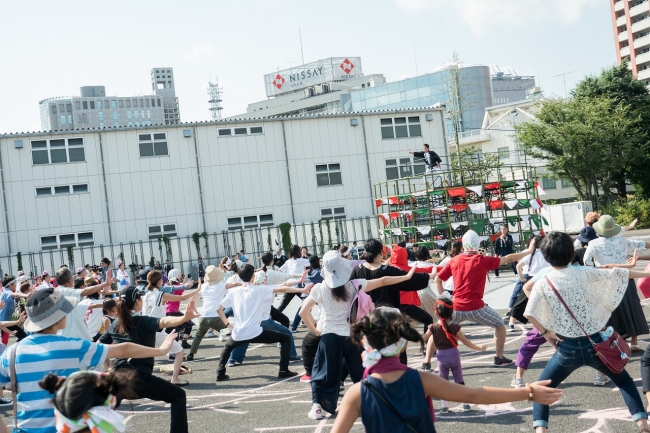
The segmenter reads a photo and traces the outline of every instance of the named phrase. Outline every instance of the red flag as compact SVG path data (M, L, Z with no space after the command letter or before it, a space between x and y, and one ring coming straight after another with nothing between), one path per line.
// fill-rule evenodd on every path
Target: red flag
M385 216L383 215L385 214L380 214L379 213L378 218L383 222L384 226L388 226L389 222Z
M466 197L466 191L464 187L460 187L462 188L456 188L450 189L446 192L448 193L450 197Z
M390 214L389 212L389 217L391 221L392 221L400 216L400 212L391 212Z
M449 207L451 209L457 212L460 212L466 209L468 205L466 203L462 203L460 204L456 204Z
M500 236L500 234L495 234L490 236L490 240L493 242L497 240Z
M395 196L391 197L389 197L388 200L389 204L393 204L395 205L399 203L398 198Z
M380 199L376 199L375 201L376 207L380 207L382 204L382 200Z
M503 201L501 200L495 200L493 201L488 201L488 203L491 209L494 210L503 209L504 205Z
M484 187L485 190L494 190L499 189L499 182L497 182L493 183L485 184Z

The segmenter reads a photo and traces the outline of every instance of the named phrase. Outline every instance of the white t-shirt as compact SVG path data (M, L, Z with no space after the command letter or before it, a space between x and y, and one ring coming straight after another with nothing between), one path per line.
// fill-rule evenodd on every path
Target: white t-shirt
M233 274L226 280L226 284L232 284L240 282L242 282L242 281L238 274Z
M225 283L223 282L217 283L219 284L203 286L202 292L203 304L200 310L201 316L207 318L218 317L217 310L226 293Z
M80 305L80 290L68 287L60 286L55 290L59 291L66 297L71 297L76 299L77 303L73 309L66 317L66 325L64 329L60 331L60 335L67 337L82 338L89 341L92 341L92 337L85 322L85 316L87 309L87 305Z
M103 300L87 298L78 303L80 305L85 306L86 325L91 336L95 336L100 331L103 317L103 313L102 308L95 308L88 310L88 306L99 305L103 305Z
M350 281L344 285L349 296L347 301L339 301L334 297L330 288L323 283L319 283L312 288L309 297L319 304L322 310L320 321L319 323L322 327L321 334L333 333L337 335L346 337L350 335L350 326L349 319L352 303L357 290ZM367 279L358 279L358 290L364 290L367 285Z
M120 289L126 287L130 286L130 277L128 271L124 270L118 269L116 279L117 277L118 282L118 286Z
M291 274L302 274L304 267L309 267L310 263L308 259L302 258L296 259L290 259L285 262L279 271Z
M258 336L262 333L262 328L260 324L265 314L269 312L274 298L274 287L261 285L252 285L246 282L243 286L237 287L229 290L220 305L226 308L233 307L234 319L232 335L233 340L238 341L250 340Z
M143 301L142 315L152 317L158 318L162 318L166 317L166 310L165 306L163 302L163 294L159 289L155 288L152 290L147 290L144 296Z
M444 290L446 290L450 292L453 292L454 288L453 277L452 275L449 279L443 282L443 286ZM446 266L452 258L451 256L446 256L439 264L439 266Z
M522 259L523 263L528 266L527 275L530 277L532 277L542 269L551 266L545 259L541 251L537 249L534 254L528 255ZM531 256L535 256L532 259L531 263Z

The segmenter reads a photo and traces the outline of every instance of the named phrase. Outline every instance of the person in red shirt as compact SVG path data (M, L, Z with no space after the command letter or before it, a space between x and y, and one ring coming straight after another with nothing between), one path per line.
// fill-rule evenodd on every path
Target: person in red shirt
M506 334L506 328L500 314L483 302L487 271L499 269L499 266L517 261L532 253L530 248L520 253L512 254L502 257L487 257L477 253L480 241L477 233L470 229L462 238L464 253L455 256L443 269L439 271L435 280L438 293L442 294L444 289L442 282L453 276L454 280L454 311L452 323L457 324L470 320L495 328L496 354L493 365L499 367L511 364L513 361L503 356Z

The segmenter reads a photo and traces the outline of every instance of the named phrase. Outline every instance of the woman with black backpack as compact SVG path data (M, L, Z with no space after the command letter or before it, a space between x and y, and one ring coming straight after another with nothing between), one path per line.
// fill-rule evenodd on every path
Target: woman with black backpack
M362 378L363 370L359 347L354 345L349 338L351 321L350 313L355 300L359 300L358 304L369 305L368 292L387 285L398 284L413 277L414 269L402 276L380 278L370 281L363 279L351 280L352 271L347 260L342 257L338 251L327 251L323 257L323 266L321 270L323 282L314 286L300 309L300 316L310 331L306 338L320 338L311 377L312 397L312 407L307 417L318 420L323 418L323 410L333 414L336 410L343 362L344 358L352 380L355 384ZM317 327L310 312L317 303L323 311Z

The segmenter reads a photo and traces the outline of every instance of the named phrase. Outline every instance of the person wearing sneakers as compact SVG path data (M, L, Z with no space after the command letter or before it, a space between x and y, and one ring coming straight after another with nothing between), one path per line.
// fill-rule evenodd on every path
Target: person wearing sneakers
M67 376L73 373L101 366L107 358L135 358L159 356L165 353L171 347L172 339L168 339L160 349L152 348L130 343L108 345L93 343L83 339L65 337L57 334L65 327L67 318L74 308L75 298L66 298L62 292L50 288L36 291L29 297L26 308L28 319L25 323L25 330L31 334L19 343L12 345L5 351L0 359L0 387L11 384L11 359L15 352L15 371L18 391L16 414L19 432L57 433L53 402L54 394L40 388L37 382L50 373Z
M227 327L218 315L217 310L227 291L223 279L225 273L221 268L211 265L206 268L204 280L200 282L202 289L203 304L200 310L201 316L199 323L199 328L194 337L187 359L189 361L193 360L204 337L209 329L219 332Z
M279 378L288 378L298 375L288 369L290 360L291 342L291 336L279 331L262 328L261 323L268 318L275 293L309 293L310 286L303 289L283 286L277 287L253 284L255 276L255 269L251 264L246 264L241 267L238 276L244 282L241 286L228 290L218 309L218 313L223 323L231 329L231 334L222 351L217 371L217 382L230 379L226 372L226 364L234 348L247 343L281 343L280 358ZM223 309L231 307L234 313L233 324L228 320Z
M184 317L182 316L167 316L165 309L165 304L170 301L184 301L199 296L201 289L181 295L176 295L165 293L160 290L163 283L162 272L158 270L152 270L147 276L148 284L146 293L143 298L142 315L159 319L166 317ZM170 359L174 359L174 364L172 378L172 383L182 386L187 385L187 382L180 382L179 376L182 365L183 357L183 347L176 341L170 352ZM165 340L167 334L163 331L159 331L156 336L156 346ZM179 326L186 322L180 322L175 326Z
M350 311L356 295L358 291L368 292L383 287L398 284L411 279L415 271L415 267L401 276L383 277L372 280L360 279L351 279L353 272L348 260L342 257L338 251L333 250L324 253L321 274L323 281L313 287L310 295L301 306L300 315L312 334L320 339L311 375L312 405L308 417L315 420L323 419L323 410L333 414L336 410L338 397L340 390L343 362L345 360L350 377L355 384L361 380L363 372L359 347L350 340ZM321 329L319 330L314 322L311 312L316 303L321 307Z
M442 294L444 290L443 282L453 276L454 282L454 313L451 324L459 324L468 320L495 328L496 354L494 361L494 366L499 367L511 364L512 360L505 358L503 354L506 336L506 328L500 315L483 301L486 282L486 275L488 271L497 269L499 266L520 260L533 252L532 246L523 252L500 257L489 257L478 254L480 240L478 234L470 228L462 238L464 252L453 257L445 267L439 271L435 280L438 293Z

